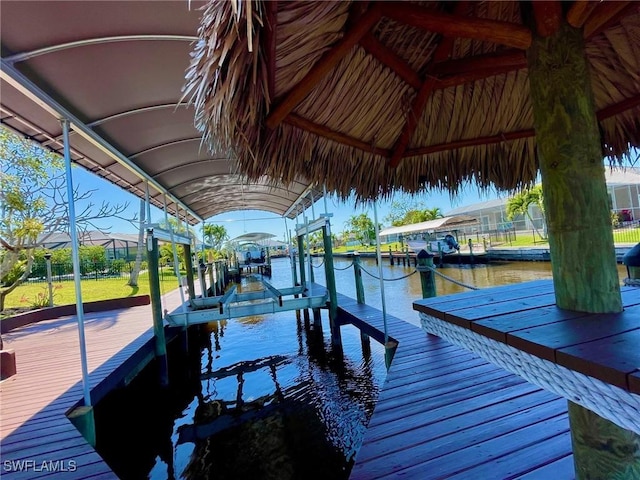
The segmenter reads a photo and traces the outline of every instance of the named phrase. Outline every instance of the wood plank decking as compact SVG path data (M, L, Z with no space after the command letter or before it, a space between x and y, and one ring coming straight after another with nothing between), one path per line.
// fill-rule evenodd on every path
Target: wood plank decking
M5 348L15 350L18 374L0 383L0 475L3 479L62 478L68 479L83 478L118 478L64 415L83 398L77 320L75 316L43 321L16 329L3 335ZM115 383L123 379L134 365L153 357L152 339L153 333L150 305L127 309L85 314L85 331L92 400L95 404ZM162 298L168 309L180 305L179 291L175 290ZM123 363L128 360L130 366L124 370Z
M561 310L556 306L553 294L543 292L554 289L550 279L536 282L529 282L516 286L487 289L484 298L465 297L458 294L440 298L420 300L414 303L414 309L448 323L456 325L556 364L592 377L635 394L640 394L640 387L637 380L640 373L640 350L637 345L640 340L640 289L635 287L621 287L624 311L619 313L597 314Z
M473 478L574 479L574 473L566 401L537 387L465 350L437 337L425 334L421 328L387 315L389 338L399 342L397 349L351 473L351 479L372 480L382 478L450 479L455 478L468 479ZM341 323L353 323L376 339L383 338L382 312L369 306L357 304L354 299L339 294L339 314ZM479 304L485 302L483 293L473 293L471 303ZM523 299L532 292L523 288Z

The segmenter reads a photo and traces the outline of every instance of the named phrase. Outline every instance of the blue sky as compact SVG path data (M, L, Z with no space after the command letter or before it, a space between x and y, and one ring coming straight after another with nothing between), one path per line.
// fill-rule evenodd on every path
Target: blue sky
M286 228L294 229L294 222L290 220L284 221L280 216L264 211L247 210L230 212L212 217L206 222L224 225L230 238L252 232L265 232L275 234L277 239L284 239ZM90 199L98 208L103 200L112 204L121 203L129 203L125 216L131 218L139 212L139 198L79 167L73 169L73 183L80 191L95 190ZM468 187L452 202L447 192L426 193L415 197L415 201L427 208L439 207L446 214L450 209L492 199L498 196L494 193L479 194L475 187ZM327 200L327 211L332 214L332 231L337 234L345 229L345 223L351 216L366 212L372 220L374 215L373 205L355 207L354 202L342 202L330 196ZM137 227L128 222L114 218L101 221L99 227L108 228L111 233L137 233ZM385 224L384 217L388 215L392 200L377 203L378 221ZM152 222L158 222L164 220L164 212L152 206ZM315 205L315 217L324 212L324 202L321 198ZM311 219L311 209L306 214ZM201 235L201 230L197 226L197 233ZM80 211L80 204L75 210Z

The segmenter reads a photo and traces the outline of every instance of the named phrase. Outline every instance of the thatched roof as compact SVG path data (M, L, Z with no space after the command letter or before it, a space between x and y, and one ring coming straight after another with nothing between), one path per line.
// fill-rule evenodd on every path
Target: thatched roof
M196 105L196 124L213 146L233 149L241 171L253 179L265 175L288 184L299 174L345 197L354 191L360 199L374 198L396 189L413 192L428 188L456 190L466 183L512 190L533 182L537 174L536 145L525 52L530 43L534 14L524 2L314 2L212 1L206 6L188 74L185 96ZM602 135L603 155L618 160L640 144L640 2L563 2L563 14L571 24L583 28L598 118ZM544 2L534 5L536 19L545 19Z

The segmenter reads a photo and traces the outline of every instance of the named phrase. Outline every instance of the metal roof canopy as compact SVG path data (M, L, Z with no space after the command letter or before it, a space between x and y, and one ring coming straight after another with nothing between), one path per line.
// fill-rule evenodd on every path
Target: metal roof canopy
M268 233L262 232L254 232L250 233L244 234L230 240L231 243L235 243L239 244L244 243L257 243L266 240L270 239L276 236L276 235Z
M295 217L295 207L307 208L324 193L314 188L303 178L287 186L275 185L268 177L249 183L236 173L236 162L226 152L210 153L201 143L201 135L194 126L194 110L180 103L191 44L196 38L202 2L182 0L154 2L142 1L98 1L84 2L3 0L0 27L2 54L0 77L0 121L12 130L57 152L62 153L62 119L67 117L72 127L70 143L72 161L143 199L148 181L151 203L164 209L163 194L167 195L169 213L187 217L189 223L194 224L220 213L245 209L265 210L291 218Z
M379 236L384 236L396 234L401 234L427 232L434 232L455 229L465 226L478 225L478 219L464 215L459 215L457 216L451 216L418 223L387 228L379 232Z

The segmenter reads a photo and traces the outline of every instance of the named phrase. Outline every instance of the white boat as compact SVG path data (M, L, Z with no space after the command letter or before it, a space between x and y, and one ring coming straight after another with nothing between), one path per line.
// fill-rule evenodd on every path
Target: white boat
M448 234L449 235L431 240L407 240L406 243L410 249L416 253L422 250L435 254L442 252L442 254L452 254L460 251L460 247L456 240L452 235Z

